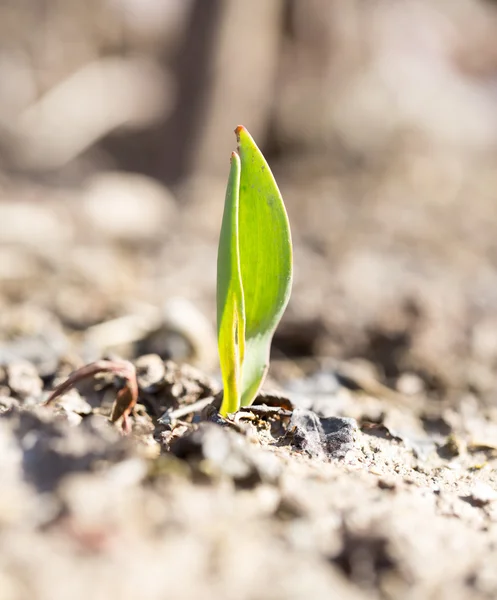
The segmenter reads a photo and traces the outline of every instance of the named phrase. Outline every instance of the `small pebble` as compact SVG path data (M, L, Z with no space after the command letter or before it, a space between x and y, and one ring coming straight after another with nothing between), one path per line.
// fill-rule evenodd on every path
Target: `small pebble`
M473 486L470 492L469 496L473 504L479 506L483 506L497 500L497 491L492 487L488 484L483 482L476 482Z

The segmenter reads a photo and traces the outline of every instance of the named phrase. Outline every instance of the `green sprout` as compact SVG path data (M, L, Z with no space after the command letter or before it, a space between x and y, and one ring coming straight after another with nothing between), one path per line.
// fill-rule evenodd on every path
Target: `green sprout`
M236 130L238 150L232 153L218 250L217 271L217 321L219 354L223 385L223 398L220 412L224 416L252 404L265 378L269 365L269 353L273 335L289 300L292 281L292 245L288 219L281 195L267 162L247 130L240 125Z

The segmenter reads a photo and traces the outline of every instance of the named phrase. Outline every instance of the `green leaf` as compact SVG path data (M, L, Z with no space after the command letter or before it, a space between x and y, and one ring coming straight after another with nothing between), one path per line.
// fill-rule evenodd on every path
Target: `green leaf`
M220 362L223 381L223 414L236 411L239 407L241 371L242 362L244 357L244 332L245 322L243 294L240 266L239 243L239 194L241 165L239 155L232 153L230 171L226 193L224 210L218 249L217 272L217 308L218 342Z
M241 405L246 407L252 403L260 388L268 370L270 347L273 335L287 305L290 296L292 279L292 246L289 222L281 194L267 162L247 130L239 126L236 131L241 162L241 173L239 199L239 241L240 263L245 305L245 352L242 370Z
M270 347L273 334L289 300L292 277L292 248L289 224L282 198L274 178L265 159L246 129L240 126L236 129L239 156L233 153L225 204L218 254L218 339L224 394L221 411L224 415L252 403L262 384L268 369Z

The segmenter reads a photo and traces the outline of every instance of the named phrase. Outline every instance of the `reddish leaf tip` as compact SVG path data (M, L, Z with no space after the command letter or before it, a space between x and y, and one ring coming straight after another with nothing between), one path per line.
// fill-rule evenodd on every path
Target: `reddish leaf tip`
M235 131L236 137L237 135L237 139L239 142L240 135L242 132L246 132L246 128L244 126L240 125L236 127Z

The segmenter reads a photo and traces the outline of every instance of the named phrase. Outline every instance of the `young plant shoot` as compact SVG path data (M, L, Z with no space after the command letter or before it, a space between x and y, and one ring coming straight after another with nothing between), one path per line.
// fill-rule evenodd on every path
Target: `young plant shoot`
M256 397L268 370L271 340L288 302L292 284L292 245L288 219L281 195L267 162L246 129L240 125L236 130L238 150L232 153L218 252L217 271L217 321L219 354L223 385L222 415L235 412L242 406L249 406Z

